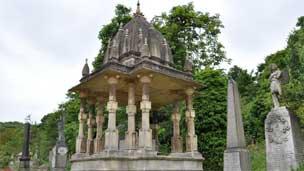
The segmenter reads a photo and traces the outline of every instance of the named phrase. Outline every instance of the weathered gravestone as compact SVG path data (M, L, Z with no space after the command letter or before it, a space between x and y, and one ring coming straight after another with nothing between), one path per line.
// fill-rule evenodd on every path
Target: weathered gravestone
M65 142L64 131L64 120L62 116L58 123L58 138L56 144L50 153L51 171L65 171L67 163L67 154L68 150L67 146Z
M239 94L238 90L237 85L234 80L229 80L228 87L228 91L227 122L227 148L224 154L224 171L250 171L251 169L250 159L248 150L246 149L246 145L243 126L242 118L241 114Z
M275 64L272 64L271 67L272 72L269 79L271 82L271 90L273 101L274 108L269 112L265 121L265 133L266 143L267 165L267 171L289 171L298 167L301 162L303 162L304 146L304 142L303 135L299 126L298 118L294 115L284 106L280 107L279 101L279 97L282 93L281 88L281 83L283 83L284 78L282 78L284 74L279 70Z

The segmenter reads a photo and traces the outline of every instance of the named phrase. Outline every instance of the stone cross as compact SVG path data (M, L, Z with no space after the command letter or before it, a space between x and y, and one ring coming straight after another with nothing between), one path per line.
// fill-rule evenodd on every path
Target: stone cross
M227 113L227 148L224 154L224 171L247 171L251 170L250 163L249 153L246 147L244 132L241 112L240 103L240 99L238 90L237 85L235 81L231 79L228 83L228 95L227 102L228 100Z

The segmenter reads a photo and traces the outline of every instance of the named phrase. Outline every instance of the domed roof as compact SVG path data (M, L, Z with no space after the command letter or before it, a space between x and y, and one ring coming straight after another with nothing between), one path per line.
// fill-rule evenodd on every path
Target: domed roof
M139 9L139 3L137 10L132 19L127 24L120 28L114 37L110 40L103 63L105 64L110 61L114 61L130 66L134 65L144 59L151 60L160 64L168 65L173 63L173 61L170 47L168 46L167 42L162 34L153 27L145 18L142 14Z

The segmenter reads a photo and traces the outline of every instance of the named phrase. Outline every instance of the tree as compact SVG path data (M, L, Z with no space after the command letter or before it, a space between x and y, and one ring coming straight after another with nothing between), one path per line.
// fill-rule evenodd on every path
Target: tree
M101 67L106 51L108 44L109 39L111 39L118 30L120 26L120 25L124 25L129 21L131 20L131 9L124 6L124 5L119 4L116 6L115 13L115 17L113 18L112 19L110 23L102 27L102 28L99 33L98 38L101 42L101 47L97 56L93 62L93 65L94 69L98 69Z
M227 90L227 75L221 70L215 70L210 68L207 68L196 72L195 75L196 80L203 84L203 88L199 89L196 96L194 100L194 108L196 111L196 118L195 122L196 128L196 133L198 137L198 147L200 152L202 152L204 159L204 170L209 171L219 170L223 170L223 156L225 148L226 138L226 122Z
M223 46L218 40L218 36L221 32L221 28L223 28L222 22L220 20L218 15L210 15L208 12L204 13L199 11L195 11L193 3L190 3L186 5L174 6L168 14L164 13L160 16L154 18L153 23L156 28L164 35L168 42L171 48L174 59L174 67L181 70L183 67L185 61L185 57L189 55L193 56L195 67L199 68L209 66L207 67L217 66L221 63L230 61L225 55Z

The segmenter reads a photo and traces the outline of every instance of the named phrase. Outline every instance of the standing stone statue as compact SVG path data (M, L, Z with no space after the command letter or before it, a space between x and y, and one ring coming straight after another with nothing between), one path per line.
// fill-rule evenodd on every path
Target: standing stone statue
M280 80L282 73L279 69L276 64L270 64L271 74L269 78L270 82L271 82L270 87L272 95L273 103L273 104L275 108L280 106L279 101L279 95L280 97L282 93L281 86L281 80Z
M67 154L68 150L67 146L65 142L64 129L64 117L60 117L60 119L58 122L58 136L56 144L50 153L51 169L51 171L65 171L67 163Z
M30 155L29 151L30 135L30 131L31 123L30 125L31 120L30 119L30 115L28 115L25 120L24 131L24 141L22 155L20 159L19 170L22 171L29 171L30 169Z
M288 75L287 73L281 72L275 64L271 64L270 68L272 72L269 79L271 83L270 86L273 102L273 109L269 112L265 121L265 134L266 144L267 166L267 171L290 171L297 168L299 164L303 162L304 156L304 142L303 135L300 128L298 118L294 115L284 106L280 106L279 101L279 97L282 93L281 84L287 81Z
M224 154L224 171L250 171L251 169L250 159L248 150L246 149L246 145L243 126L241 111L240 106L240 99L237 85L234 80L230 79L228 83L228 100L227 98L228 103L227 110L227 147Z

